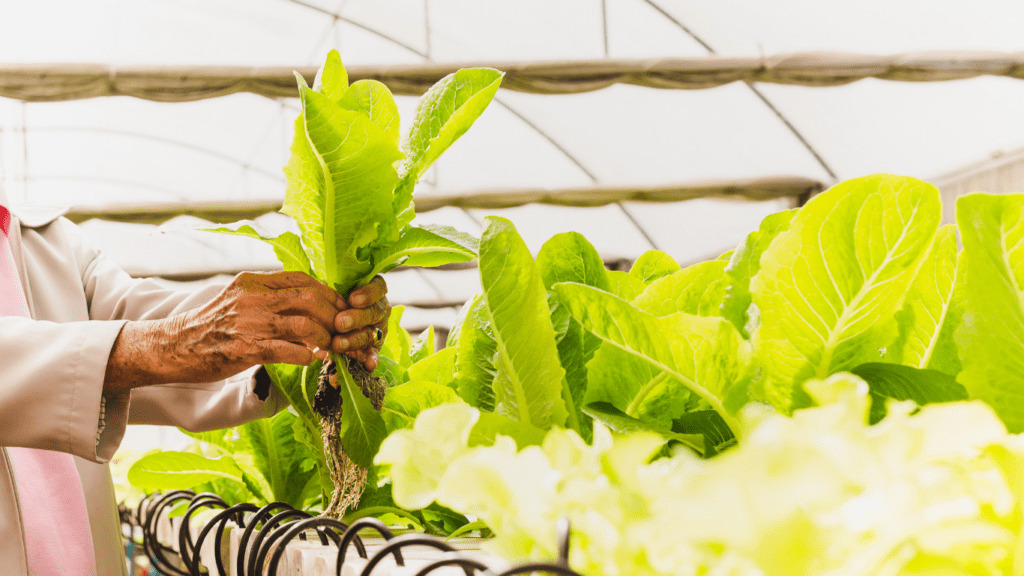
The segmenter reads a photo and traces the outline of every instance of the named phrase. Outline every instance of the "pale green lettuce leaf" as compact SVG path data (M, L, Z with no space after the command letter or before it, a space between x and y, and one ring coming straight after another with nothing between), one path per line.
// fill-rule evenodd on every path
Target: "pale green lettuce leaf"
M693 265L653 281L631 303L638 308L656 316L665 316L679 312L704 316L719 316L725 287L724 272L727 262L720 260L713 260Z
M397 148L399 144L400 132L400 120L398 108L389 89L379 81L366 79L358 81L349 86L340 99L336 100L339 105L349 110L363 112L386 136Z
M348 110L323 95L309 89L299 77L302 106L301 129L296 131L295 140L307 139L310 147L303 151L297 142L293 147L293 156L286 171L294 179L302 182L299 188L286 190L284 212L294 217L303 233L304 246L322 245L322 267L313 261L314 271L322 272L327 283L343 294L373 268L369 247L379 236L378 223L393 227L392 199L398 176L393 164L403 156L386 134L363 113ZM315 161L311 169L319 169L319 176L304 174L310 162L309 151Z
M271 245L278 259L282 264L285 271L299 271L311 275L313 274L309 259L304 251L299 237L291 232L286 232L276 237L272 237L255 222L251 221L241 221L226 226L211 228L202 228L204 231L255 238L265 242Z
M609 403L627 415L664 428L670 427L672 420L685 412L690 396L689 391L677 380L646 360L613 345L602 345L587 364L588 376L588 388L581 404Z
M435 350L435 333L433 325L429 325L412 343L409 350L410 362L414 364L434 354Z
M609 281L610 287L609 291L624 300L631 301L643 292L646 288L645 282L639 278L626 272L609 270L607 274Z
M378 258L374 268L367 276L370 280L376 275L386 272L399 265L426 267L434 267L446 264L469 261L476 258L479 244L479 240L468 234L460 232L449 226L435 225L425 225L421 227L411 226L403 229L397 242L390 246L386 252Z
M537 257L537 264L540 268L545 287L549 290L557 282L575 282L596 287L610 292L610 285L604 264L598 252L588 240L576 231L557 234L544 243Z
M721 308L721 315L730 320L745 337L749 337L747 325L751 318L747 314L752 302L750 291L750 281L760 269L761 256L775 238L781 233L787 230L790 222L798 210L794 209L769 215L762 221L758 230L750 233L728 259L728 264L725 270L725 292Z
M472 429L468 441L468 446L490 446L494 444L498 436L505 436L513 439L519 449L534 445L540 445L544 439L547 431L527 423L490 412L480 412L479 419Z
M956 326L946 326L958 322L959 318L953 305L958 251L955 226L948 225L938 229L930 254L925 260L917 277L911 286L902 309L895 315L899 325L899 338L890 348L887 360L921 369L942 366L954 377L959 370L959 360L952 338L952 333ZM948 314L952 308L954 313Z
M411 428L399 430L387 437L376 456L375 463L391 467L387 472L393 481L392 495L395 503L404 508L413 510L426 507L435 500L438 484L451 463L469 451L468 442L471 432L481 413L476 409L464 404L448 403L426 410L419 414Z
M725 401L734 386L743 386L749 377L752 353L749 345L730 323L721 318L702 317L681 313L659 318L639 310L613 295L587 286L569 283L555 285L555 291L577 319L588 329L604 341L648 362L665 373L666 383L674 379L699 396L721 414L739 437L739 425L725 409Z
M434 382L419 380L413 380L403 385L389 389L386 393L381 413L389 433L409 426L421 412L427 409L448 403L465 403L452 389Z
M145 456L136 462L128 471L128 480L133 485L147 491L179 489L187 489L207 481L222 479L233 481L244 485L242 471L231 457L210 458L187 452L163 451Z
M566 374L560 363L545 290L539 269L512 223L503 218L487 216L480 249L480 272L486 305L484 309L491 324L496 345L495 364L498 372L492 384L496 401L495 412L544 428L565 423L567 412L562 396L562 380Z
M384 379L389 388L400 385L410 380L407 368L400 365L394 360L382 352L379 356L378 366L373 373L374 376Z
M421 176L440 155L468 130L490 103L499 87L503 73L493 69L477 68L460 70L443 78L420 98L411 130L401 149L406 158L400 167L401 182L395 192L393 213L398 217L398 226L402 227L414 218L412 201L414 186Z
M552 321L556 328L559 359L566 373L563 383L563 399L569 412L567 427L577 430L586 440L591 437L591 419L581 410L588 385L587 363L601 344L600 339L585 330L560 304L557 297L549 297ZM611 288L603 261L595 248L579 233L569 232L555 235L544 244L538 254L537 261L545 287L549 290L557 282L575 282L592 286L606 291Z
M664 252L657 250L651 250L642 254L634 263L628 273L646 284L679 271L681 267L676 260Z
M456 347L447 347L419 361L409 367L408 372L410 380L426 380L444 386L452 385L455 375Z
M1024 432L1024 195L993 196L972 194L960 198L957 203L957 217L965 254L965 278L967 307L956 337L963 369L956 380L964 385L972 396L985 401L994 408L1012 433Z
M799 385L808 378L821 378L880 358L880 351L895 338L895 316L930 246L941 217L939 194L934 186L912 178L881 174L846 181L812 199L791 221L789 229L775 238L761 257L761 269L751 281L750 290L760 313L760 325L752 336L758 356L767 373L765 396L778 408L787 411L808 402Z
M319 92L332 100L336 101L342 98L349 85L347 72L342 63L339 52L333 49L327 53L324 65L319 69L314 80L313 86L313 90Z
M407 368L412 364L410 354L412 343L412 339L409 333L399 325L405 310L404 306L398 305L393 307L388 324L388 331L381 349L381 355L386 356L394 361L402 367Z
M492 386L497 370L494 364L494 359L497 352L497 346L486 310L486 303L483 296L477 296L471 302L464 320L460 326L460 333L456 347L456 375L455 386L460 396L468 403L483 410L493 411L496 405L495 394Z

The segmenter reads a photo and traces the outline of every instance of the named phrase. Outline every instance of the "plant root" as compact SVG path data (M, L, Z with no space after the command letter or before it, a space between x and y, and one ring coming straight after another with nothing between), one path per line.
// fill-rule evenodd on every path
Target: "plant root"
M341 519L348 510L357 506L365 488L367 477L367 470L355 464L345 454L341 439L341 417L343 409L337 373L333 362L329 361L323 365L317 390L314 397L314 409L320 417L326 458L334 489L329 503L325 508L321 516ZM355 382L377 411L381 410L386 389L385 381L372 375L362 363L346 356L347 367Z

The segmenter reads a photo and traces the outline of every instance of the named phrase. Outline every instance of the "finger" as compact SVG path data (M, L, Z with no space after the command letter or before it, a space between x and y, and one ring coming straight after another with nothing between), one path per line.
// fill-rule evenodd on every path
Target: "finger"
M281 363L306 366L313 362L313 355L309 349L304 346L280 340L263 340L254 343L254 363L261 364Z
M293 288L274 291L268 297L267 307L269 311L283 315L299 315L308 317L332 333L335 329L335 317L339 313L334 301L326 300L320 292L306 288Z
M355 359L361 363L371 372L375 370L379 363L379 354L375 348L370 348L350 351L345 353L347 356Z
M352 291L348 299L349 304L356 308L366 308L379 301L387 294L387 286L382 276L378 275L366 285Z
M350 351L366 348L373 343L374 333L377 329L365 329L343 334L339 334L334 336L331 343L333 351L337 353L344 353Z
M379 301L376 305L366 308L354 308L340 312L335 316L334 326L335 330L343 333L378 324L386 320L386 314L391 311L380 304L384 301Z
M242 285L257 285L273 290L283 290L301 288L311 289L322 295L325 300L332 303L340 310L347 309L349 305L342 296L332 289L318 280L302 272L290 271L268 273L254 273L248 272L239 274L237 278Z
M311 350L315 348L327 349L331 343L331 335L325 328L318 323L304 316L276 316L266 324L267 328L265 339L270 340L281 340L296 343L301 343Z

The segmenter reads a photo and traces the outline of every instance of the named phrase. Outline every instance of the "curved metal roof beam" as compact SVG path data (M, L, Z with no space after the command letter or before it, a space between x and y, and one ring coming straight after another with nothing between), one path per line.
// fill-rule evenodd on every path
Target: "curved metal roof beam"
M551 144L593 182L598 183L597 177L577 158L555 139L510 105L499 98L495 97L493 101L499 104L523 122ZM428 61L432 61L430 54L421 51L389 35L385 34L326 9L312 5L302 0L284 0L345 22L377 36L400 47L404 48ZM654 249L659 248L655 242L632 214L620 203L616 203L620 210ZM424 24L429 27L429 19ZM466 211L468 215L475 220L473 216Z
M84 132L108 134L153 141L189 150L210 156L239 166L244 170L250 170L284 183L284 175L278 175L241 160L204 147L168 138L124 130L105 128L64 126L32 127L31 132L44 132L48 131L67 132Z
M747 85L750 89L779 119L798 140L833 180L838 181L838 177L826 161L802 134L756 86L748 83ZM718 54L710 45L683 23L665 10L653 0L642 0L645 2L713 55Z

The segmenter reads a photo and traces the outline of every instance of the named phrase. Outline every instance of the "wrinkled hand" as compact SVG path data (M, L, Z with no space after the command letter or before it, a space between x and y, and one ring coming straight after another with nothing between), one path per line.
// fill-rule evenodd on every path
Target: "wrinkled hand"
M343 353L362 362L368 370L373 371L379 362L379 351L387 334L388 322L391 312L391 306L386 297L387 287L383 278L378 275L368 284L352 291L348 298L349 309L341 312L336 316L334 328L338 333L332 337L331 347L335 352Z
M211 301L204 306L163 320L130 322L121 331L110 354L105 380L105 390L113 391L147 384L209 382L229 377L254 365L276 363L307 365L314 359L314 349L326 358L329 349L354 356L370 369L375 368L377 361L375 325L386 321L391 309L384 298L386 287L381 278L350 294L349 301L319 281L300 272L280 272L267 274L241 273Z

